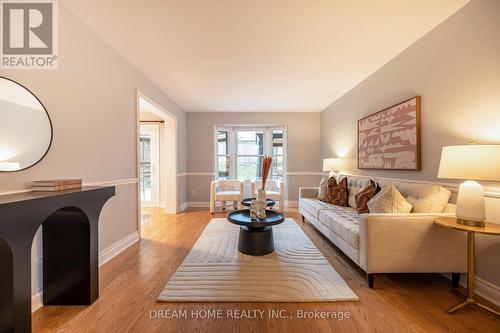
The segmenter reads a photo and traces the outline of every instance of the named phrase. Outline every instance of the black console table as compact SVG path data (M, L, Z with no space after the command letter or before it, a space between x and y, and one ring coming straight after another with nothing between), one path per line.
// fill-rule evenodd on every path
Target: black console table
M43 249L43 305L91 305L99 296L98 275L98 222L100 213L107 200L115 194L115 187L85 187L81 189L58 192L30 192L0 196L0 332L31 332L31 253L32 243L36 232L42 225Z

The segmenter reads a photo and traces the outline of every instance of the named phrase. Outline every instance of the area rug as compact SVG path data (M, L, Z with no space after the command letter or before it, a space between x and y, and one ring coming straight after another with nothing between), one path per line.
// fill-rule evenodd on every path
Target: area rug
M275 251L268 255L256 257L240 253L237 248L239 226L230 223L224 218L213 218L187 256L158 297L158 301L169 302L312 302L353 301L360 300L343 279L334 269L293 219L287 218L285 222L273 227Z

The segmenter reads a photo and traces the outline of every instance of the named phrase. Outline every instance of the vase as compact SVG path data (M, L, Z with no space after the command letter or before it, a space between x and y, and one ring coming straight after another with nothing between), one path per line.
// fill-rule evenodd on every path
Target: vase
M257 200L252 198L249 211L250 213L250 217L253 221L254 220L257 218Z
M257 193L257 217L260 218L266 218L266 210L267 202L266 191L262 189L259 189Z

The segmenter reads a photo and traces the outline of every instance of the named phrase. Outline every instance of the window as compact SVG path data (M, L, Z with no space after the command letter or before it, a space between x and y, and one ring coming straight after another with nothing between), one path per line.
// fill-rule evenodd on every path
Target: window
M217 165L218 177L224 179L229 178L230 171L229 170L230 161L229 148L229 131L217 131Z
M284 127L257 127L259 128L244 126L225 126L223 127L216 127L215 133L216 141L216 168L218 178L226 179L229 178L237 178L244 181L256 180L261 178L260 174L262 159L264 155L269 155L273 157L273 164L270 172L269 179L284 180L285 176L285 131Z

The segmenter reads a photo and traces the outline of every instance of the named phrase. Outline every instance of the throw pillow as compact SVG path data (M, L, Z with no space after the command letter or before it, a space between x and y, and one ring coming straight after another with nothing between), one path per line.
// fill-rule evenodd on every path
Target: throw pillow
M393 184L384 188L367 203L370 213L410 213L413 207L401 194Z
M327 188L327 183L328 177L324 177L321 181L319 185L319 188L317 198L318 200L325 201L325 199Z
M335 178L332 177L327 180L327 189L325 199L325 201L339 206L346 206L348 205L347 182L347 178L343 178L341 181L337 182Z
M377 192L377 188L376 184L372 181L370 181L370 185L367 186L360 191L355 195L356 209L359 214L365 213L369 213L368 204L369 200L373 198L376 194Z

